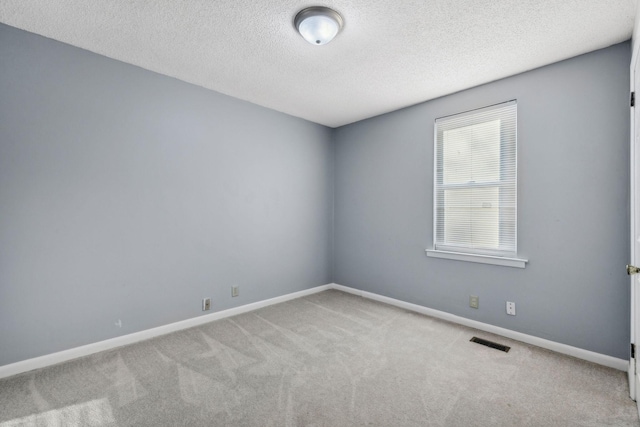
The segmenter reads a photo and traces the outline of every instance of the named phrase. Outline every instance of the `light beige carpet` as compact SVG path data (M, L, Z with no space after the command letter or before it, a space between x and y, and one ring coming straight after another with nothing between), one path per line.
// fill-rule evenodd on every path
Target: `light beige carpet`
M572 358L337 291L327 291L205 325L32 372L0 380L0 426L308 426L640 426L634 401L629 400L625 373ZM474 335L512 346L508 354L468 341Z

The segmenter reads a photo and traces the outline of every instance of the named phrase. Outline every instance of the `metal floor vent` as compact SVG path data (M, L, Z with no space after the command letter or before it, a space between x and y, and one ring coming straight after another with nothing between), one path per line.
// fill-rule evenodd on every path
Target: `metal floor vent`
M505 352L509 352L510 348L510 347L490 341L483 339L475 337L474 337L469 341L473 342L492 348Z

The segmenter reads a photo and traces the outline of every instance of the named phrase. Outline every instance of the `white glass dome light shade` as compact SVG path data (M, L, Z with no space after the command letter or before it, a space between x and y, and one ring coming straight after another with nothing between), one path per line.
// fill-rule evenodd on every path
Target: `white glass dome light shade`
M318 45L322 45L327 43L333 39L338 32L339 27L336 21L326 16L319 15L315 16L311 16L301 21L298 29L301 35L310 43Z
M334 10L324 7L310 7L299 12L295 17L294 24L301 35L310 43L316 45L323 45L330 42L338 33L342 27L343 23L342 17Z

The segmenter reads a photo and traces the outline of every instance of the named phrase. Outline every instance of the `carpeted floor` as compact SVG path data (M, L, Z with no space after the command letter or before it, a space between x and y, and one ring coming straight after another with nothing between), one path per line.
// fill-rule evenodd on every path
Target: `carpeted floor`
M348 426L639 426L635 402L629 400L625 373L499 337L337 291L327 291L205 325L32 372L0 380L0 427L17 426ZM468 341L474 335L512 346L508 354Z

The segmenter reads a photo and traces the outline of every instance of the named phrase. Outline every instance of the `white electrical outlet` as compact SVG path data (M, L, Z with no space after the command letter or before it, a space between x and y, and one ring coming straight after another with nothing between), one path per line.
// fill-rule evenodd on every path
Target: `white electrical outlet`
M204 298L202 302L202 310L205 311L210 310L211 306L211 299L209 298Z
M239 286L232 286L232 297L237 297L239 294Z
M516 314L516 307L515 302L508 302L507 300L506 305L506 311L508 315L511 315L515 316Z

